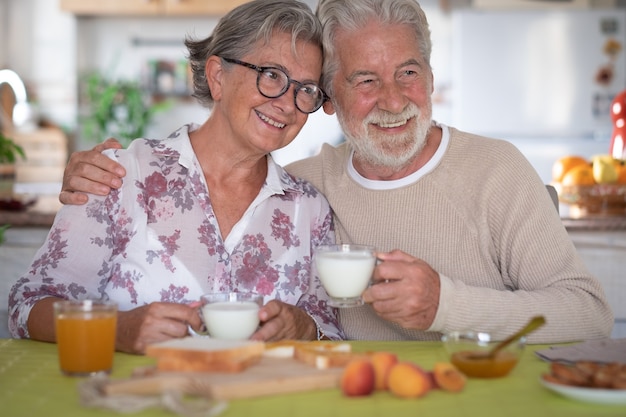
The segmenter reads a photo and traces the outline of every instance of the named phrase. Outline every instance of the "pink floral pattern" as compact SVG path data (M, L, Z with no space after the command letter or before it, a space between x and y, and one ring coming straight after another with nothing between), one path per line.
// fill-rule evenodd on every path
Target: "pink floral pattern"
M265 302L275 299L301 307L315 319L326 335L336 339L345 337L338 324L337 311L327 306L327 296L317 277L309 277L313 247L334 242L332 215L327 201L311 184L291 176L268 157L268 176L253 210L249 210L226 238L222 240L202 171L189 142L188 131L197 127L190 124L179 129L166 140L134 140L128 150L110 151L109 155L128 168L123 186L106 197L90 196L90 202L83 206L65 206L59 211L46 241L35 256L30 268L13 286L9 295L9 327L14 337L29 337L26 324L30 310L38 300L50 296L72 299L90 298L115 300L123 311L156 301L186 303L198 300L203 293L221 291L255 291L265 296Z

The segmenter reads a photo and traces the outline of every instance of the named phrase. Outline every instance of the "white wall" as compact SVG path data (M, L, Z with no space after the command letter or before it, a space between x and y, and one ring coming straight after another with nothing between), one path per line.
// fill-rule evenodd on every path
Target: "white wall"
M6 66L5 62L6 50L7 42L3 41L8 38L8 21L7 4L5 0L1 0L0 3L0 41L0 59L0 68L4 68Z
M58 0L2 0L0 4L1 39L0 44L0 64L17 72L26 84L30 100L39 104L38 108L42 116L63 127L71 128L75 125L76 103L76 85L75 22L74 17L59 10Z

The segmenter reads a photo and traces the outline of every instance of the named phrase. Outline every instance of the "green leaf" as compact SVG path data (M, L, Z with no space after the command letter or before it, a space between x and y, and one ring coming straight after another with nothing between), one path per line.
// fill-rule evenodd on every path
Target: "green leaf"
M151 103L150 97L137 82L126 80L112 80L98 72L86 75L83 81L82 95L85 108L80 119L83 138L99 142L112 135L126 145L134 139L144 136L146 128L156 114L170 107L172 102L162 103Z
M6 225L0 225L0 246L4 241L4 234L7 229L11 227L10 226L9 224L4 224Z
M11 139L5 136L0 131L0 163L15 163L18 155L23 159L27 159L25 153L22 147L18 145Z

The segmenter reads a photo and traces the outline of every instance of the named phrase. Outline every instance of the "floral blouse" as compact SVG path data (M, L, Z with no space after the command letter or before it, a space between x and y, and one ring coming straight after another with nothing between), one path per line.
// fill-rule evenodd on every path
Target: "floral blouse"
M327 295L316 276L310 279L312 251L318 245L334 243L332 215L328 202L310 183L290 175L268 157L268 175L259 194L226 238L222 239L202 170L191 146L188 133L198 126L186 124L164 140L137 139L125 150L108 151L110 156L126 167L127 173L121 188L104 197L91 195L88 204L80 206L62 206L46 239L25 275L16 282L9 293L9 327L13 337L28 337L27 320L32 306L41 299L50 296L72 299L108 299L116 301L120 310L125 311L153 302L188 303L199 300L201 295L208 292L253 291L262 294L265 302L275 299L300 307L312 316L323 333L334 340L344 338L338 323L337 310L327 306Z

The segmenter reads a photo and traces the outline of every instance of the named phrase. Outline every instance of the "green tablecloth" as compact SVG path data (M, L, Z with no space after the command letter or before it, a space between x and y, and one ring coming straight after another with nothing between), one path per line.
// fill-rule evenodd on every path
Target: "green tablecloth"
M246 416L299 417L405 416L452 417L474 416L487 417L540 417L569 417L626 416L626 406L583 403L562 397L544 388L539 382L540 375L547 370L548 364L537 358L533 351L546 346L529 346L518 365L508 377L492 380L470 379L462 393L449 393L437 390L420 399L399 399L386 392L377 392L368 398L346 398L336 389L243 400L231 401L222 417ZM7 417L79 417L122 415L109 410L86 408L80 405L76 386L79 380L63 376L58 369L56 345L25 340L0 339L0 415ZM447 360L441 344L436 342L352 342L355 351L368 351L379 350L396 352L401 360L411 360L430 370L435 362ZM136 367L154 364L153 358L116 353L112 377L128 377ZM170 412L158 408L131 414L138 417L173 416Z

